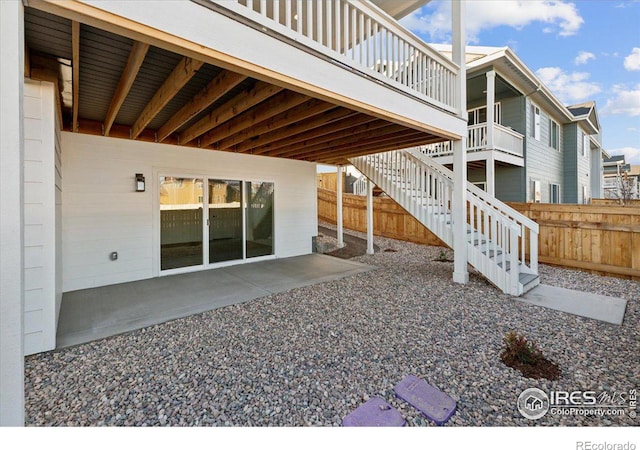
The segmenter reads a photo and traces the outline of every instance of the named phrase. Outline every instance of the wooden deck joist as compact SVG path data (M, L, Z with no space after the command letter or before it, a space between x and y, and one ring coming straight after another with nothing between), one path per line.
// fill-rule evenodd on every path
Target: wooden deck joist
M358 113L343 108L339 108L328 113L316 116L297 125L293 125L272 136L264 136L259 141L244 143L238 147L238 151L245 152L251 150L252 154L257 155L263 155L278 156L278 150L302 141L325 135L367 122L376 120L376 118Z
M284 89L281 87L261 81L257 81L252 87L245 90L240 94L212 111L182 133L180 135L180 142L187 143L193 140L230 119L278 93Z
M141 113L136 121L133 125L131 135L134 140L166 105L186 84L196 73L200 69L204 63L190 58L184 57L178 64L167 78L163 84L157 91Z
M261 122L252 127L246 129L218 142L213 143L211 147L220 150L225 150L230 149L237 150L237 145L249 140L256 139L269 133L284 127L304 120L317 115L323 114L332 109L337 108L333 104L316 99L310 99L300 105Z
M124 70L116 88L107 112L104 123L104 135L109 136L110 131L115 119L133 84L149 48L148 44L136 41L131 50Z
M242 131L250 128L261 122L281 113L293 108L308 100L310 97L290 91L285 90L263 102L257 106L242 113L220 126L214 128L200 137L200 147L207 147L213 143L231 136Z
M170 134L174 132L198 114L203 111L246 79L244 75L224 70L215 77L196 95L158 129L158 141L163 142Z
M313 90L297 91L288 84L278 85L277 79L267 79L260 73L236 73L229 67L216 67L192 55L167 55L166 64L160 55L168 50L156 49L149 53L150 43L135 39L126 45L115 35L110 43L107 32L99 32L73 18L68 36L72 69L72 106L64 123L67 129L78 132L151 142L160 142L188 147L329 163L345 163L348 157L420 144L445 140L445 136L436 136L427 131L419 131L420 125L403 122L402 118L387 116L378 109L369 111L360 104L351 107L349 102L333 103L333 97L324 95L314 99ZM96 57L111 63L102 48L113 48L113 61L127 61L122 72L114 74L103 68L115 66L95 64ZM28 72L32 76L53 80L57 66L50 70L39 67L37 55ZM80 95L80 77L82 73L83 83L90 83L93 78L99 87L103 75L106 90L94 89ZM83 66L80 61L80 35L88 44L83 46ZM160 78L148 75L156 69L167 75ZM55 56L47 56L47 61L59 64ZM95 108L100 108L104 117L95 116ZM91 39L99 43L97 48Z

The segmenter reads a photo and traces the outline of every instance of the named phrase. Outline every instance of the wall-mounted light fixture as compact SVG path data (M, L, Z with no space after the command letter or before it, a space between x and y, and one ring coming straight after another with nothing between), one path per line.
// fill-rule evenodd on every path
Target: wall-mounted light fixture
M145 190L145 178L143 174L139 173L138 172L135 176L136 182L136 192L144 192Z

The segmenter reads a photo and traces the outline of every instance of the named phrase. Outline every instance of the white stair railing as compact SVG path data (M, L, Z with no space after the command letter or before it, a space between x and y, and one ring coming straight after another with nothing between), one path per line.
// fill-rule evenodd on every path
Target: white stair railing
M354 195L356 195L363 196L367 194L367 179L364 175L360 177L353 183L353 191Z
M513 295L522 295L524 286L520 283L520 273L537 274L538 268L537 248L538 242L538 224L471 184L467 183L467 194L468 222L467 228L468 262L503 291ZM377 185L419 221L449 246L453 246L453 221L451 207L453 191L453 172L432 160L418 149L414 148L352 158L351 163L364 175Z

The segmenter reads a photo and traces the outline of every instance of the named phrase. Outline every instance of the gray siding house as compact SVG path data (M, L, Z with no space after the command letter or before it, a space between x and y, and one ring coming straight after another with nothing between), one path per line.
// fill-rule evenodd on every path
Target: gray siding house
M601 144L601 130L594 101L572 106L563 105L509 47L480 47L468 46L467 51L468 158L468 180L504 201L555 203L588 203L590 198L603 198L603 158L608 157ZM451 147L446 144L433 144L421 149L446 167L451 167L453 162ZM449 46L435 46L445 54L450 50ZM486 107L493 103L493 108Z

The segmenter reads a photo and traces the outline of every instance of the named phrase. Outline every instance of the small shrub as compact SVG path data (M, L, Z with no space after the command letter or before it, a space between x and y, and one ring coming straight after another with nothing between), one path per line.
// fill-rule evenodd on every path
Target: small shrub
M517 334L512 330L505 335L504 340L505 347L501 356L504 358L514 359L526 364L533 364L541 358L542 354L535 342L530 342L522 335Z
M513 331L509 331L503 338L505 346L500 355L501 360L508 366L518 370L526 377L537 379L544 378L551 380L557 380L561 374L558 365L544 357L541 350L537 346L535 342L527 340L525 336L518 334Z
M448 256L448 255L445 249L441 250L437 258L434 259L434 261L443 262L454 262Z

